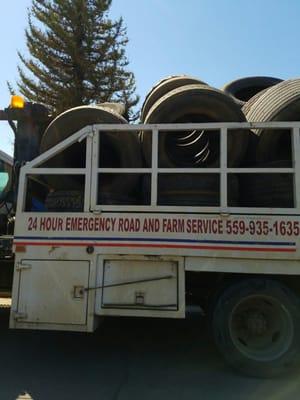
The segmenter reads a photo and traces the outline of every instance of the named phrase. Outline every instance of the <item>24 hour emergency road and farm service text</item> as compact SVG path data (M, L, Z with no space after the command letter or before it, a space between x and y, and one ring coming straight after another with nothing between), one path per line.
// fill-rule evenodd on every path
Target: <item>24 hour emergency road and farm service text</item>
M111 233L116 232L123 233L181 233L205 235L237 235L266 236L270 234L277 236L300 236L300 221L295 220L265 219L241 217L237 217L228 219L204 217L191 218L189 217L183 218L171 217L169 218L137 216L139 217L100 217L96 216L88 217L82 217L72 216L60 217L39 216L35 217L29 217L27 221L27 230L38 232L96 232Z

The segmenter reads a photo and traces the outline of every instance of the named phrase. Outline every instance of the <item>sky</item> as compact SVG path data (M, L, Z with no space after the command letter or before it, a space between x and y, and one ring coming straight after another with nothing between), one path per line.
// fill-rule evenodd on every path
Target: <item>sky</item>
M299 28L300 0L144 0L113 0L110 14L111 18L123 17L129 40L127 47L127 56L130 62L129 67L136 77L137 91L141 98L141 103L152 86L160 79L170 75L187 74L198 78L217 88L232 80L242 77L262 75L278 77L284 79L300 77ZM24 35L24 30L27 25L27 12L32 0L1 0L0 27L0 48L1 52L0 65L0 109L6 107L10 101L6 82L15 83L17 79L18 51L25 55L27 54ZM13 136L7 124L0 121L0 149L10 154L13 152Z

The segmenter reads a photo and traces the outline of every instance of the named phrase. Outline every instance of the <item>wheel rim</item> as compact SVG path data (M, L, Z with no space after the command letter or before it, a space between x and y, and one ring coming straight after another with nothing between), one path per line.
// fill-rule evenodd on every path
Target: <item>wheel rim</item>
M237 349L247 357L256 361L271 361L278 358L287 351L290 346L293 339L293 324L291 316L287 309L279 301L272 297L264 295L253 295L243 299L233 308L229 322L229 329L231 338Z

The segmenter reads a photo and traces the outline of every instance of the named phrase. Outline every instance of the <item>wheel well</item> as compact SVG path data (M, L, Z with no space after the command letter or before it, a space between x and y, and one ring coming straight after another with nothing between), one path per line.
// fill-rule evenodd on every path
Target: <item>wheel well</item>
M242 280L253 278L266 278L282 282L287 287L300 297L300 275L287 275L253 274L230 273L210 272L200 272L188 271L185 273L186 299L187 304L199 304L207 314L212 307L217 299L226 288L235 282Z

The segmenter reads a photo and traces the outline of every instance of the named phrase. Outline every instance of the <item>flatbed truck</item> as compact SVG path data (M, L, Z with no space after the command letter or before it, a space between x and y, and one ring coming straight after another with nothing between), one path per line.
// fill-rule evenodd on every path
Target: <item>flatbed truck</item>
M13 247L15 256L10 321L10 328L93 332L105 316L117 316L172 318L184 318L188 304L194 302L200 305L208 316L216 343L227 361L235 368L247 374L257 376L271 376L287 371L298 361L300 337L300 239L300 122L272 122L266 123L217 123L134 125L98 124L85 127L25 164L20 170ZM227 166L227 139L229 132L235 129L250 130L263 128L286 129L291 137L291 166L276 168L232 168ZM220 164L213 168L160 168L158 161L158 144L160 135L166 132L175 133L183 129L187 131L199 130L220 131ZM233 174L241 176L245 174L286 175L292 177L291 193L294 207L243 207L228 203L228 177ZM218 202L216 206L159 205L159 179L162 174L214 174L219 176ZM103 168L99 163L102 132L129 132L148 131L152 136L152 164L150 168ZM35 211L32 207L30 190L38 184L44 185L50 175L52 182L67 176L79 176L82 181L82 209L78 211L50 211L45 207ZM100 204L98 192L102 177L112 174L136 174L147 178L150 186L148 200L140 204ZM85 166L81 168L49 167L48 161L78 142L85 144Z

